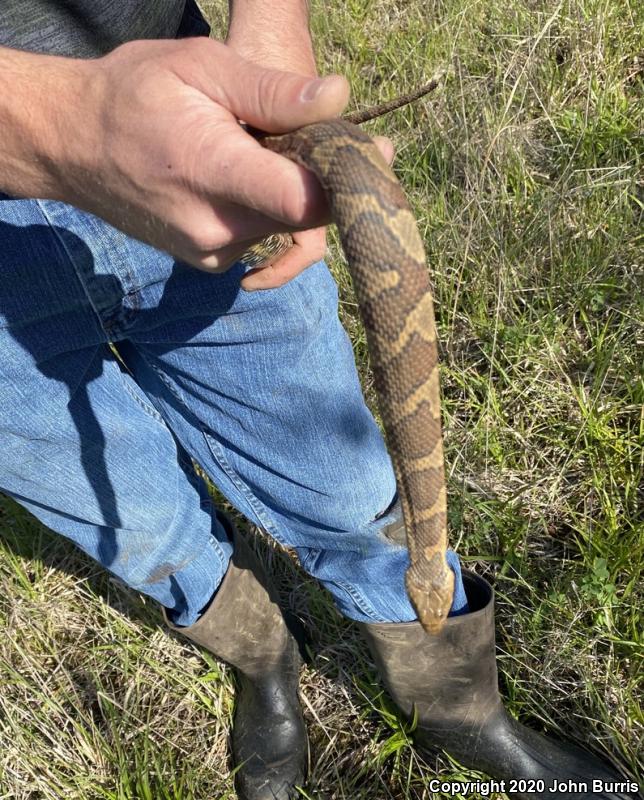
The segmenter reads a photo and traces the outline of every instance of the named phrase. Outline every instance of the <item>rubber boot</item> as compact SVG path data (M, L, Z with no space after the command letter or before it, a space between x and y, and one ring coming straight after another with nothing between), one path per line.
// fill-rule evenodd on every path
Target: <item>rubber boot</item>
M196 623L187 627L174 626L165 618L170 628L204 647L236 669L237 685L236 705L232 733L233 764L237 767L235 786L240 800L285 800L299 796L293 787L304 783L308 757L308 744L306 730L298 695L299 670L301 659L297 642L287 626L274 592L258 559L227 517L218 514L233 540L234 550L227 572L211 603Z
M569 800L595 797L617 799L636 797L637 787L605 765L592 754L568 744L557 743L518 723L504 710L498 688L495 650L493 589L485 580L464 570L463 577L470 610L468 614L448 618L442 632L436 636L427 635L418 622L360 625L383 680L392 698L409 720L417 713L417 727L412 735L421 750L443 749L465 766L483 772L504 784L506 793L514 798L553 798Z

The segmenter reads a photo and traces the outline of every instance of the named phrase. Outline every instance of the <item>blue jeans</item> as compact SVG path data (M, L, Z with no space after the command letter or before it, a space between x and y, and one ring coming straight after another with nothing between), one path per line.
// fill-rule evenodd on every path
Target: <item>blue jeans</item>
M0 194L0 487L50 528L65 536L130 586L164 604L176 625L191 625L211 599L227 568L232 547L191 464L194 459L238 510L282 544L295 549L304 569L327 587L342 615L364 622L410 621L416 617L403 588L408 551L382 534L394 517L395 478L381 434L363 400L349 340L338 320L336 285L322 261L280 289L251 293L240 290L241 264L220 275L203 273L121 233L98 218L56 201L16 200ZM466 603L456 556L450 558L458 580L453 611L463 610ZM128 368L117 361L108 343L115 342Z

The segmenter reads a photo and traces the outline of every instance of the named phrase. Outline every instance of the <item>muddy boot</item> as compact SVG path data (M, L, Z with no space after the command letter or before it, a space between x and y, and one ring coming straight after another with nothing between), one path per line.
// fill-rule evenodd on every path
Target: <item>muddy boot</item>
M220 519L227 528L235 548L227 572L213 600L196 623L187 627L176 627L166 620L170 628L195 642L236 668L237 686L236 705L232 734L233 763L237 768L235 785L240 800L285 800L299 796L293 787L304 783L308 754L307 735L298 696L298 682L301 660L297 642L289 630L263 568L250 548L227 517L220 513Z
M541 798L574 799L589 798L632 798L638 789L590 753L568 744L557 743L518 723L504 710L498 690L494 632L494 605L492 588L485 580L465 571L463 577L470 610L467 614L449 618L438 636L427 635L419 623L361 624L361 628L389 693L406 716L411 719L415 705L418 723L413 735L420 749L443 749L467 767L484 772L492 778L505 782L505 790L510 797L532 799Z

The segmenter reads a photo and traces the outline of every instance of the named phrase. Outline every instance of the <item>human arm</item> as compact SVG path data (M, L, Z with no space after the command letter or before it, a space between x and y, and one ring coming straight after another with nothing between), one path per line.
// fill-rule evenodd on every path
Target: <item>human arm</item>
M309 4L306 0L234 0L229 0L229 18L226 42L244 57L267 68L282 69L304 75L317 76L318 74L309 27Z

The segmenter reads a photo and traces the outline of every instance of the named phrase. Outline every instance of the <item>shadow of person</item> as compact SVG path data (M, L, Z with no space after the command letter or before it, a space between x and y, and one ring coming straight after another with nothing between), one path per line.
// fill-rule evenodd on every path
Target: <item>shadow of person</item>
M72 523L90 523L98 537L97 556L108 570L120 555L115 531L124 526L119 500L106 456L112 425L127 425L127 420L114 419L120 412L104 408L110 400L96 389L108 368L122 370L110 342L109 330L114 321L127 314L127 290L118 274L103 274L86 242L65 227L42 224L12 224L3 220L3 202L16 202L0 195L0 347L3 355L0 366L0 489L54 530L60 515ZM137 311L137 321L145 326L147 316L157 316L166 306L176 303L176 283L185 286L186 275L192 268L159 254L166 263L166 278L157 308ZM195 335L232 304L239 287L228 281L223 282L218 305L209 316L201 314L183 321L186 338ZM42 557L58 568L69 562L64 545L59 553L48 544L42 554L32 553L30 557ZM177 442L180 469L191 469L190 459ZM77 468L67 469L63 458L77 459ZM25 214L34 205L25 200Z

